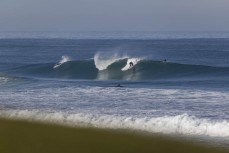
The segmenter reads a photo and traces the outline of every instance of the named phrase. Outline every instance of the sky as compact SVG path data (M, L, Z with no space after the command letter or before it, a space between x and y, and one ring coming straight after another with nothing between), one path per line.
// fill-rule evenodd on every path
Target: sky
M0 0L0 31L194 31L229 31L229 0Z

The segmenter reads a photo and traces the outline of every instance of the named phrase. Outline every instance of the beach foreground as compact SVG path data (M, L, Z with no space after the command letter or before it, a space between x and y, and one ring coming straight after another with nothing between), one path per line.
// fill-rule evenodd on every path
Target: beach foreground
M147 136L143 134L137 134L125 131L126 130L109 130L89 128L75 128L67 127L56 125L49 125L41 123L33 123L25 121L19 121L3 119L0 119L0 152L5 153L47 153L61 153L65 152L70 153L74 152L87 153L92 152L97 153L128 152L135 153L144 152L144 153L151 152L163 153L170 152L179 153L183 152L188 153L225 153L229 150L221 150L218 148L203 146L171 139L172 138L166 138L163 136Z

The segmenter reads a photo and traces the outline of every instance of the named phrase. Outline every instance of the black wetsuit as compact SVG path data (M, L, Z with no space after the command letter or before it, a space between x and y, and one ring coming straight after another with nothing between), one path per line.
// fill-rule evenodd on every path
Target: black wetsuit
M124 87L119 84L115 87L120 87Z

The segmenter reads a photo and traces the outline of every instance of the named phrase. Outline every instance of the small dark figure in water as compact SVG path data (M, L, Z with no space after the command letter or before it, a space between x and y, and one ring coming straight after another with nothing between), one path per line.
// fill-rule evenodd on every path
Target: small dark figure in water
M119 84L115 87L120 87L124 87Z
M168 61L165 59L161 62L166 63Z
M134 67L133 62L131 62L129 63L130 67L133 67L133 65Z

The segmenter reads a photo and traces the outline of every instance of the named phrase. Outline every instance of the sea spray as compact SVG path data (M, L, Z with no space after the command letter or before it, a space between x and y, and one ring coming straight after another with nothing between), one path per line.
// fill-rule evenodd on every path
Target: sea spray
M60 63L55 64L53 68L55 68L53 69L57 68L62 65L62 64L67 62L70 61L70 57L68 56L62 56L60 61L58 62Z
M108 69L107 68L108 66L120 60L128 58L128 56L121 56L117 54L114 54L108 57L104 55L101 54L103 53L96 53L94 57L94 62L97 69L101 71L102 70Z

